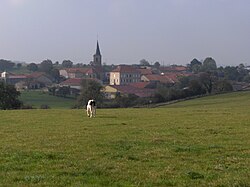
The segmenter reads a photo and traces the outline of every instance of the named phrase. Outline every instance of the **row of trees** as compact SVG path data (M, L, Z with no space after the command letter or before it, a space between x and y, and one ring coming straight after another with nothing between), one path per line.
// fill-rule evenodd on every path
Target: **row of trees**
M213 73L216 76L223 79L231 81L246 82L250 82L250 77L249 72L244 65L245 64L240 64L237 66L231 66L221 67L217 67L216 61L213 58L209 57L202 62L196 59L193 59L187 66L190 72L197 74L203 72Z

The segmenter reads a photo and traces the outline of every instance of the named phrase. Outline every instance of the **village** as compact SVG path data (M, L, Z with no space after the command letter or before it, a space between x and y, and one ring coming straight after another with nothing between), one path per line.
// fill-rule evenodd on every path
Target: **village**
M71 94L75 94L80 93L81 87L81 83L84 79L91 80L95 80L103 86L103 90L102 91L107 99L114 99L117 94L125 95L129 94L133 94L139 97L145 98L146 97L151 97L155 93L158 82L159 83L170 85L174 85L178 82L180 77L192 76L192 72L189 72L186 66L173 65L169 66L153 66L145 64L129 65L113 65L111 71L105 71L102 64L102 57L98 41L97 42L96 51L93 57L93 59L87 67L70 67L66 68L60 67L59 72L61 78L60 81L56 81L53 77L43 72L35 71L29 74L15 74L7 71L1 72L0 80L15 86L18 91L31 90L38 90L49 91L49 88L57 88L67 87L70 91Z

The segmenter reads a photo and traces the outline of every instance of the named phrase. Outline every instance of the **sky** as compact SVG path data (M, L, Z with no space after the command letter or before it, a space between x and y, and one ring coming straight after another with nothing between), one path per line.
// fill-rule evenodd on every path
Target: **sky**
M88 64L92 59L96 49L96 43L98 39L103 60L106 64L134 64L139 63L141 59L145 59L152 63L157 61L164 65L176 64L183 65L190 63L192 59L196 58L201 61L208 57L214 58L218 65L237 65L242 63L250 66L250 0L0 0L0 59L39 63L47 59L60 63L64 60L70 60L76 63Z

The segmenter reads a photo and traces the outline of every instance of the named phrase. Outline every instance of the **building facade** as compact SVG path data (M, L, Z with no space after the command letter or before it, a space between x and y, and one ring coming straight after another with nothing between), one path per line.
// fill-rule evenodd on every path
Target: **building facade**
M141 80L141 75L140 71L139 71L135 68L131 66L127 65L120 65L112 71L110 73L110 85L125 85L131 83L140 82Z

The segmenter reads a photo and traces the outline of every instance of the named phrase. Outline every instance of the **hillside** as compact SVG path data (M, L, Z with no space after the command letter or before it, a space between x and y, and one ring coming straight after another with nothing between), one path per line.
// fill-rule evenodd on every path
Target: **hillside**
M20 100L26 105L30 105L35 108L40 108L42 104L43 105L48 105L50 108L55 109L69 109L73 107L75 105L76 101L75 99L71 98L66 98L49 95L48 93L44 93L41 91L22 91L21 94Z
M86 117L85 110L44 110L0 111L1 120L0 129L0 134L2 138L0 142L0 184L4 186L129 186L250 186L250 180L250 143L249 139L250 129L250 92L240 92L214 96L187 101L159 108L129 109L98 109L96 118L90 119Z

